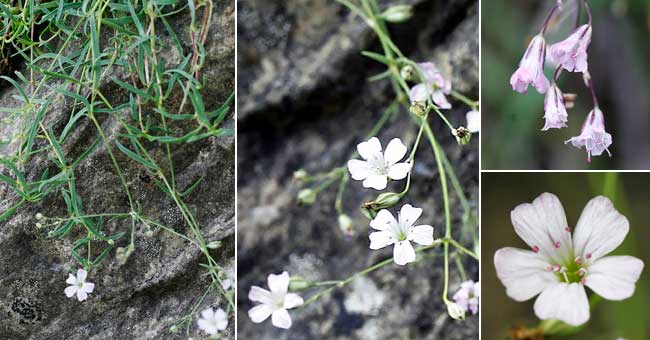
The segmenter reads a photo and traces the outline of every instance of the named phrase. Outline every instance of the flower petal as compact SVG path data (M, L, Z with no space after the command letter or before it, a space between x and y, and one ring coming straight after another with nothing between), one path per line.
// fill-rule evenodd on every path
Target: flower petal
M387 186L387 176L385 175L380 175L372 174L363 181L362 185L366 188L372 188L378 190L382 190L386 188Z
M208 320L204 319L199 319L197 323L199 328L205 332L210 335L213 335L217 333L217 329L213 323Z
M248 314L252 322L256 323L260 323L267 319L273 312L273 308L271 305L265 304L259 304L249 309Z
M411 227L415 222L421 215L423 210L419 208L414 207L409 204L406 204L401 207L400 212L398 218L399 224L406 228Z
M371 173L372 167L367 161L363 161L354 159L348 161L347 165L351 176L355 180L363 180L367 178Z
M76 294L78 290L78 286L74 285L72 286L68 286L64 291L67 297L71 297L75 295Z
M441 109L451 109L451 105L445 96L445 95L442 90L432 91L432 98L434 103Z
M399 138L393 138L389 143L386 148L384 152L384 159L387 165L392 165L400 161L405 156L407 152L407 148L402 142Z
M272 304L273 302L273 298L271 292L265 289L261 288L257 286L252 286L249 292L248 298L252 301L267 304Z
M82 289L87 293L92 293L94 289L95 285L94 283L87 282L83 284Z
M411 227L409 235L409 240L417 243L421 245L431 245L434 241L433 233L434 229L431 225L419 225L417 226Z
M611 300L622 300L632 296L635 289L635 284L643 270L644 264L640 259L630 256L607 256L598 260L589 266L585 284L596 293L606 299Z
M592 262L612 251L622 243L629 230L629 223L627 219L615 209L611 201L607 198L603 196L598 196L589 201L583 211L578 221L574 235L574 243L576 255L582 255L588 260Z
M572 326L577 326L583 324L588 321L590 316L589 305L584 287L577 283L566 283L562 282L548 287L542 292L535 302L534 307L535 314L542 320L551 319L558 319Z
M285 297L284 301L284 305L283 305L285 309L291 309L299 306L303 304L304 302L303 298L299 295L294 293L288 293Z
M427 89L425 84L423 82L412 87L409 93L409 98L411 103L420 102L426 102L426 99L428 95Z
M552 272L545 270L549 265L542 256L531 251L509 247L498 249L494 256L494 263L498 277L506 288L506 294L511 298L517 301L526 301L538 294L547 287L557 282L557 280Z
M77 282L83 282L85 281L87 276L87 272L83 269L78 269L77 274Z
M369 234L370 244L369 248L373 250L377 250L385 247L396 242L395 238L392 231L379 231Z
M214 317L216 321L216 326L218 330L225 330L227 327L228 323L228 319L227 315L223 309L220 308L215 311L214 316Z
M279 294L285 294L287 293L290 281L289 272L285 271L278 275L273 274L269 274L268 279L268 285L272 293Z
M357 149L362 158L366 160L372 159L382 152L382 147L380 142L377 137L371 137L368 141L357 144Z
M66 283L72 285L73 285L77 284L77 280L75 276L71 274L68 275L70 276L66 279Z
M395 243L394 251L393 252L394 262L399 265L404 265L411 262L415 261L416 255L414 249L409 241L406 240Z
M388 177L394 180L400 180L406 178L411 168L411 164L406 162L404 163L399 163L392 165L389 169L388 173Z
M78 301L83 301L87 299L88 298L88 294L85 291L81 290L77 290L77 297Z
M278 309L272 313L272 324L277 327L279 328L288 329L291 327L292 323L291 317L286 309Z
M202 313L200 314L203 319L212 319L214 316L214 311L212 308L208 308L200 312Z
M467 127L467 128L470 132L471 133L476 133L480 131L480 112L475 110L473 110L466 113Z
M555 195L548 193L543 193L530 204L522 204L516 207L511 213L511 219L516 232L532 249L538 251L549 259L559 263L573 260L573 255L571 237L568 227L565 214L561 203Z
M389 231L396 230L397 224L398 223L388 209L381 209L377 214L373 220L371 220L369 225L374 229L381 231L387 230Z

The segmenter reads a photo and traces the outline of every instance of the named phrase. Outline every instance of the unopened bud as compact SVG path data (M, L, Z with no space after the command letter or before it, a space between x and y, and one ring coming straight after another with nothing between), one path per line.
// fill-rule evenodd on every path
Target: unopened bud
M292 276L290 279L289 290L292 291L298 291L303 290L310 287L311 283L304 278L302 277L296 276Z
M449 316L457 320L464 320L465 318L465 309L464 309L459 305L453 302L446 302Z
M37 224L36 222L36 227L37 229L41 229L43 226L39 221Z
M310 205L314 203L316 199L317 195L315 191L311 189L304 189L299 192L297 196L299 206L300 205Z
M179 330L177 326L175 325L174 325L170 327L169 330L170 333L178 333Z
M342 214L338 216L338 221L340 229L343 233L345 235L350 235L352 234L353 224L352 220L349 216L345 214Z
M207 248L212 249L217 249L222 246L220 245L222 244L221 241L213 241L207 244Z
M471 134L469 130L461 126L461 127L452 130L452 134L456 139L459 145L465 145L469 143L471 139Z
M115 243L113 239L108 239L107 242L109 245L114 245L114 243Z
M401 196L400 194L391 192L386 192L388 193L383 193L379 194L375 200L368 202L364 203L363 208L370 209L376 211L390 207L396 204L400 200Z
M38 220L42 220L44 217L41 213L37 213L35 216L36 219Z
M419 117L423 117L427 115L429 113L430 109L425 102L419 101L417 101L412 103L409 109L410 112Z
M405 80L410 81L414 79L415 71L413 66L409 64L404 66L403 66L400 71L400 76Z
M148 237L149 238L153 236L154 234L154 232L150 229L145 232L145 237Z
M302 181L306 180L309 176L307 172L305 170L301 169L296 171L293 174L293 179L296 181Z
M410 19L413 15L412 6L408 5L396 5L389 8L382 13L382 17L387 21L393 23L401 23L406 21Z

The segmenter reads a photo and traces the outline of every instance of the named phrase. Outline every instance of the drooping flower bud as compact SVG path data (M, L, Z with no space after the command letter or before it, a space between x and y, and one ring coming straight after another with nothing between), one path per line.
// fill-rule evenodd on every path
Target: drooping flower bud
M423 117L427 115L429 113L430 109L426 104L424 101L417 101L412 103L409 109L410 112L419 117Z
M312 284L303 277L297 276L291 276L290 279L289 287L289 291L298 291L303 290L309 288Z
M317 195L315 191L311 189L304 189L299 192L297 196L298 204L301 205L310 205L314 203L316 199Z
M544 102L545 114L544 116L545 120L545 124L542 130L545 131L552 128L562 128L567 126L568 115L566 109L563 95L557 84L553 83L546 94Z
M383 209L388 208L396 204L400 200L401 196L400 194L391 192L385 192L387 193L382 193L378 195L376 199L372 201L364 203L364 208L370 209L376 211Z
M343 233L344 235L349 236L353 234L353 224L352 220L349 216L345 214L342 214L338 216L338 221L340 229Z
M604 116L601 110L596 106L588 115L582 127L580 135L565 141L565 143L569 143L578 148L585 147L589 163L591 160L591 156L600 156L605 150L611 156L608 148L612 143L612 138L610 134L605 131L605 127Z
M454 319L457 320L464 320L465 318L465 309L463 308L459 305L453 302L449 301L450 302L446 302L447 307L449 316Z
M396 5L390 7L382 13L382 17L387 21L393 23L400 23L404 22L408 20L412 17L413 13L411 5Z
M532 83L539 93L544 93L548 90L549 82L544 73L544 66L546 54L546 43L544 38L541 34L534 37L531 41L523 57L520 62L519 67L511 76L510 83L514 91L524 94L526 93L529 85Z

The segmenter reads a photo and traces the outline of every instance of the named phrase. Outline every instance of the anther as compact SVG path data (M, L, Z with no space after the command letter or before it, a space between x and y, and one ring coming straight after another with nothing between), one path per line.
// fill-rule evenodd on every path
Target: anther
M534 246L532 250L534 251L532 252L538 253L539 251L539 247L538 246Z
M556 265L553 266L552 271L555 272L559 272L561 268L561 266L556 264Z
M582 278L580 281L581 284L584 285L586 284L586 278Z
M585 256L586 259L589 259L593 256L592 255L591 253L587 253Z
M565 228L565 232L566 231L570 233L572 232L572 228L568 226Z
M587 270L584 268L580 268L578 271L578 275L581 277L585 276L587 274Z
M554 244L555 248L560 248L561 243L558 241L557 240Z
M579 256L577 256L574 260L575 263L579 265L583 264L582 263L582 258Z

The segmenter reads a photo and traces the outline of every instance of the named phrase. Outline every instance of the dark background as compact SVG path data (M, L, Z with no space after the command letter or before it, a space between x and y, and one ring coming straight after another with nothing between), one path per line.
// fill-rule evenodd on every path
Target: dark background
M482 334L484 339L504 339L512 326L535 327L539 321L535 316L533 310L534 299L524 302L517 302L507 297L504 287L496 276L493 259L496 249L508 246L527 249L526 245L515 233L510 220L510 211L519 204L532 202L537 196L544 192L554 193L561 200L570 225L575 225L587 201L598 195L605 195L613 201L614 205L630 221L630 230L624 242L612 254L636 256L644 261L646 265L632 297L622 301L601 300L591 312L591 317L584 330L568 339L612 340L621 337L632 340L650 339L650 310L647 305L650 300L650 282L647 265L650 261L650 250L647 246L650 233L648 228L650 193L650 174L638 173L607 174L603 173L483 173L482 178L482 316Z
M569 110L568 128L540 131L544 124L543 96L532 89L525 96L512 91L509 80L524 53L529 41L539 30L554 1L489 0L482 3L482 102L483 122L482 155L482 169L650 169L650 43L650 0L589 0L593 15L592 42L588 50L590 70L601 108L606 118L606 131L612 134L611 159L607 155L593 158L591 166L586 160L586 152L562 142L579 134L581 125L592 106L589 90L584 85L581 74L563 72L558 84L563 91L578 94L576 107ZM562 24L549 26L548 44L563 40L574 27L575 11ZM575 7L575 0L564 0L566 13ZM554 70L547 66L545 74L550 79ZM587 22L583 11L583 23Z

